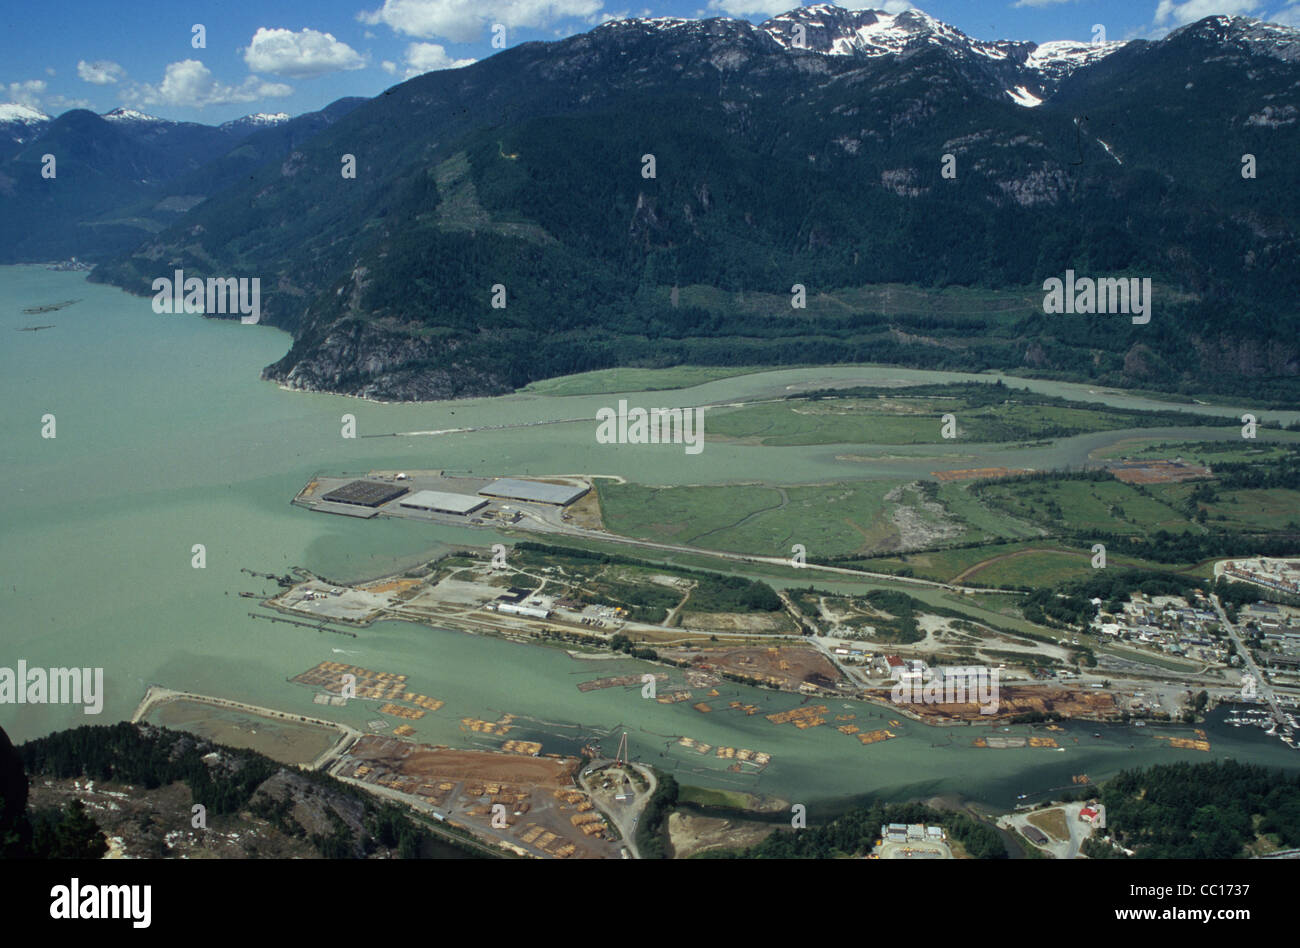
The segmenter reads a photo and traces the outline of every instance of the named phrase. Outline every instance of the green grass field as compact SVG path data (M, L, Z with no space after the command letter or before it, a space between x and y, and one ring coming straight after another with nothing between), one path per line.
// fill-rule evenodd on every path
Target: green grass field
M824 394L750 405L729 411L716 411L711 417L711 435L755 441L765 445L788 446L819 444L934 444L951 442L1005 443L1169 424L1169 415L1111 409L1078 402L1044 402L1043 397L1010 388L996 388L986 385L928 386L918 393L858 391L840 396ZM943 416L950 413L956 420L956 438L945 439ZM1189 425L1209 420L1188 418Z
M530 384L519 391L546 395L563 396L605 394L644 391L656 391L688 388L720 379L771 370L775 367L734 367L678 366L664 369L642 368L614 368L541 380Z
M1061 549L1033 548L1021 552L1009 554L1002 558L992 559L968 573L963 581L978 585L1032 587L1052 586L1068 580L1085 578L1093 573L1091 552ZM1107 568L1116 568L1123 565L1118 558L1108 558Z
M807 556L813 559L892 549L909 537L918 546L917 538L934 536L958 543L968 532L965 525L949 517L944 510L925 504L916 491L907 489L902 481L866 481L847 484L782 487L755 486L650 488L639 485L600 483L598 490L606 528L623 535L757 555L790 556L794 544L803 544ZM894 515L900 505L907 509L907 519L900 525ZM902 486L895 502L886 501L886 495Z
M1202 529L1173 507L1145 495L1132 486L1118 481L1062 480L1058 481L1011 481L991 484L979 490L979 499L1020 519L1057 528L1108 533L1125 533L1144 536L1159 530L1178 532Z
M952 412L957 420L957 442L991 443L1017 441L1066 434L1111 430L1120 424L1114 415L1097 410L1046 405L1009 405L968 408L960 398L891 396L872 397L793 399L710 414L710 435L758 441L764 445L787 446L822 444L944 444L942 415Z
M851 565L870 571L895 572L901 569L910 569L913 576L943 582L958 582L980 586L1034 587L1055 584L1067 580L1085 578L1092 573L1090 549L1072 549L1055 542L1042 540L898 555L853 561ZM1142 560L1134 557L1112 555L1107 558L1107 568L1133 568L1159 570L1172 570L1186 568Z
M737 485L722 487L647 487L633 483L621 484L603 481L596 483L604 525L610 531L622 535L681 544L696 544L700 538L732 526L755 512L780 506L782 499L779 489L756 485ZM720 549L716 544L703 544Z
M991 508L983 503L974 493L971 482L956 482L940 483L938 495L939 501L948 509L953 517L967 524L970 531L967 540L1006 538L1010 539L1031 538L1042 535L1042 523L1012 518L1003 511Z
M960 573L990 559L1001 551L1015 551L1035 546L1031 543L967 548L902 554L850 561L843 564L866 570L892 573L902 569L909 569L914 577L941 582L950 582Z
M816 400L800 399L748 406L737 410L711 412L709 422L709 435L758 441L764 445L781 446L850 443L879 444L905 444L936 443L941 441L941 414L962 407L956 399L896 399L826 398ZM880 406L887 401L892 408Z
M1300 529L1300 491L1283 488L1266 489L1216 490L1217 500L1199 505L1206 510L1208 525L1221 529L1241 529L1254 532L1282 529ZM1181 506L1196 487L1196 482L1179 484L1162 485L1152 491L1173 506Z
M1094 451L1091 456L1098 460L1116 460L1122 457L1134 459L1172 459L1180 457L1187 461L1199 463L1213 468L1216 463L1261 461L1273 459L1287 454L1284 444L1300 441L1300 432L1282 432L1270 430L1261 432L1261 438L1267 439L1253 443L1234 437L1220 442L1206 441L1170 441L1166 439L1133 438L1124 440Z

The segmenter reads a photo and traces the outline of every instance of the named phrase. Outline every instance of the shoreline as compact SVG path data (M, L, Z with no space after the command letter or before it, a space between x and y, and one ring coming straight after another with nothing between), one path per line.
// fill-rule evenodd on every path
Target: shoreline
M322 771L340 753L362 736L363 732L343 723L275 709L226 698L176 690L151 683L128 721L133 724L146 723L145 717L154 710L175 701L185 701L249 713L266 719L317 726L340 732L339 738L328 748L308 764L296 764L301 769L312 771Z

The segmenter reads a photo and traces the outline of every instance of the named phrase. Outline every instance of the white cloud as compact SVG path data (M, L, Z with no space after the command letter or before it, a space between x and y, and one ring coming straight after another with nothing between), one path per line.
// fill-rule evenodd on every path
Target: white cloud
M1070 2L1075 2L1075 0L1017 0L1012 6L1015 8L1038 7L1043 7Z
M266 82L251 74L238 86L227 85L216 81L210 70L197 60L183 60L167 65L162 83L157 86L145 83L135 86L125 97L134 105L152 105L163 104L201 109L209 105L250 102L265 98L289 96L293 91L289 85Z
M790 0L709 0L708 9L711 15L723 14L734 17L743 17L751 15L761 15L769 17L788 12L792 9Z
M365 59L351 47L331 35L306 28L296 33L286 29L274 29L262 27L258 29L244 52L244 59L251 71L302 78L311 78L335 71L359 69L365 67Z
M77 74L83 81L97 85L107 85L116 83L125 77L126 71L122 66L114 62L106 60L99 60L92 62L82 60L77 63Z
M884 0L884 2L867 2L862 4L850 3L837 4L849 10L861 11L859 10L879 11L891 14L897 14L907 10L918 9L908 0ZM783 12L789 12L791 8L787 7Z
M392 61L382 61L381 68L387 73L396 75L401 72L403 79L409 79L430 71L459 68L473 64L478 60L471 58L453 59L441 45L429 43L410 43L406 49L404 70Z
M1160 0L1156 9L1154 23L1161 26L1182 26L1209 16L1220 15L1249 15L1259 7L1259 0L1186 0L1180 3L1175 0Z
M26 106L35 109L40 109L41 101L48 84L43 80L33 80L9 83L5 89L6 101Z
M47 83L43 80L34 79L0 84L0 97L6 102L15 103L50 114L56 114L71 109L88 109L92 107L87 100L67 97L60 94L46 95Z
M416 70L418 74L431 71L464 67L476 62L475 58L452 59L441 45L430 43L411 43L406 50L406 63L410 70Z
M546 28L559 21L571 18L588 19L600 11L604 0L385 0L380 9L358 13L358 19L365 24L385 24L398 33L421 38L442 38L457 42L487 42L490 38L490 27L498 22L509 28Z
M714 15L723 14L734 17L744 17L755 15L770 17L786 13L798 8L799 4L793 0L710 0L707 11L700 11L700 15ZM871 10L895 14L914 8L913 4L907 0L867 0L862 3L845 2L836 4L850 10Z
M57 94L45 98L46 113L56 114L71 109L93 109L92 103L88 100L80 98L72 98Z
M1273 14L1267 17L1267 21L1275 23L1297 27L1300 27L1300 3L1296 3L1282 8Z

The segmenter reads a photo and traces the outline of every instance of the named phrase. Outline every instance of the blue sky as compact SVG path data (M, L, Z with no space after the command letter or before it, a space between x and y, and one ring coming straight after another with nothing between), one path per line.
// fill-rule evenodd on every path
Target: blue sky
M625 0L291 0L269 6L260 0L222 0L218 3L190 3L161 0L47 0L37 16L25 5L9 4L0 41L0 101L21 102L55 115L74 107L104 112L121 105L167 118L214 124L254 112L303 113L347 95L371 96L420 72L458 66L493 55L492 26L505 25L505 46L533 40L552 40L588 30L604 20L629 16L743 16L756 22L790 8L788 0L664 0L647 7ZM1300 27L1300 0L935 0L917 4L922 10L979 39L1089 40L1097 23L1104 25L1107 39L1156 38L1184 24L1215 13L1245 14ZM902 0L845 0L844 7L898 10L911 5ZM204 48L194 47L196 23L204 26Z

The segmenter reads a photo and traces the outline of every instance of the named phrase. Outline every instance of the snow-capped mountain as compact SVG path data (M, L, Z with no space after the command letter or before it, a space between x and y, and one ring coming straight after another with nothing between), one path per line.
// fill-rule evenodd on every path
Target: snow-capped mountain
M37 109L17 103L0 103L0 139L15 143L22 144L39 135L41 131L49 125L51 117Z
M754 32L784 50L867 60L910 54L928 48L941 49L969 68L983 71L999 97L1004 94L1017 104L1029 107L1041 104L1065 78L1079 68L1095 63L1127 45L1121 42L1056 41L1040 44L1027 41L1002 40L991 42L976 39L916 8L893 14L878 10L850 10L826 3L800 7L769 19L755 27L747 21L718 19L703 21L663 18L615 21L606 27L623 24L658 33L732 28L739 33Z
M1067 40L1047 42L1035 45L1023 64L1028 68L1054 81L1062 80L1081 67L1097 62L1122 48L1126 43L1116 41L1093 43Z
M225 132L241 134L289 122L291 117L287 112L276 113L255 113L225 122L216 127ZM119 107L100 116L111 122L123 124L130 123L140 125L175 125L196 123L182 123L153 116L127 107Z
M130 122L155 123L170 122L163 119L123 107L122 106L100 116L106 120L113 122Z
M1214 44L1218 47L1249 54L1262 55L1288 62L1300 62L1300 29L1247 17L1222 15L1209 17L1174 31L1169 38L1181 37L1195 37Z
M288 113L280 112L276 113L256 113L226 122L219 126L223 131L245 133L282 124L289 121L291 117Z
M972 39L956 29L917 9L911 9L895 14L874 10L849 10L830 4L819 4L799 8L765 21L758 28L786 49L802 48L833 55L881 56L901 53L920 42L987 56L996 59L1006 59L1006 44L986 43ZM800 25L803 29L804 46L798 46Z
M50 121L50 117L44 113L28 106L16 103L2 103L0 107L0 122L7 123L33 124Z
M1041 104L1062 80L1082 66L1093 64L1125 46L1122 42L1055 41L1041 44L1025 41L1002 40L990 42L978 40L920 10L912 9L894 14L876 10L849 10L828 3L799 8L765 21L758 28L784 49L804 48L827 55L871 58L902 55L924 47L936 47L971 65L984 68L997 85L1015 103L1029 108Z

